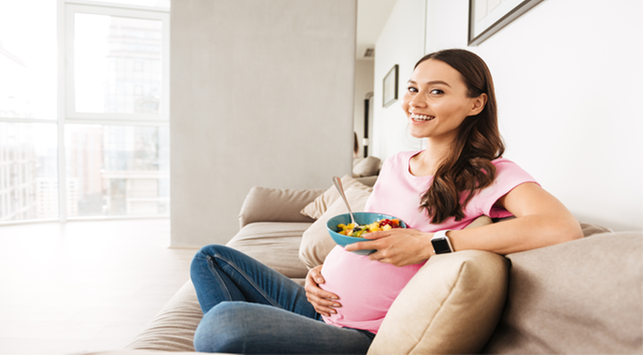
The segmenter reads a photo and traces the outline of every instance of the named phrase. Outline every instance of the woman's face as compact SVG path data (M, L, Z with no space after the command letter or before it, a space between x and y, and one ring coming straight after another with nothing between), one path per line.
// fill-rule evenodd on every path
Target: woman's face
M418 138L428 138L450 142L455 139L459 126L467 116L475 115L482 111L486 102L486 93L477 98L469 98L467 87L462 78L460 73L444 62L430 58L419 64L408 82L408 88L403 98L402 107L409 120L409 129L412 136Z

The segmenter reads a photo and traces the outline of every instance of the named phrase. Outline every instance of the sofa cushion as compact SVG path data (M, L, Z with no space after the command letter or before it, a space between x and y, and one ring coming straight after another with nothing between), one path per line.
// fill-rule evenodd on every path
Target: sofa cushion
M612 232L612 230L602 226L594 224L583 222L579 222L579 223L581 227L582 231L584 237L586 237L596 234Z
M332 239L326 228L326 222L334 216L348 212L346 207L342 199L338 197L330 206L303 234L300 245L299 252L299 258L308 268L312 268L323 263L329 253L337 245ZM372 188L358 186L354 186L344 191L353 212L363 211L367 200L371 193Z
M503 354L547 353L608 354L643 353L642 315L643 261L643 233L639 232L600 233L589 237L539 249L506 255L512 264L512 268L506 309L496 331L484 350L486 353Z
M166 305L161 310L150 323L143 332L136 337L125 349L140 349L170 351L194 351L193 342L195 331L199 323L203 316L196 294L194 287L191 281L187 281Z
M241 228L251 223L258 222L305 222L312 223L314 220L300 213L303 208L324 192L324 189L284 189L261 187L253 187L249 192L245 199L239 214L239 220Z
M353 177L363 177L377 175L380 169L381 161L379 158L372 156L367 156L369 157L358 159L354 159L353 172Z
M488 252L473 250L467 250L458 252L433 256L427 262L409 282L391 306L367 354L467 354L479 352L491 335L502 312L506 294L509 263L504 257Z
M333 203L338 200L341 200L339 194L333 184L331 187L327 189L324 193L320 195L302 209L300 214L316 219L320 218ZM363 184L349 175L346 175L341 178L342 184L345 192L352 187L358 187L368 191L372 191L372 187L367 186Z
M242 252L256 259L286 276L292 278L300 278L305 277L308 271L306 267L298 257L302 235L311 225L311 223L287 223L265 222L258 222L247 225L238 232L233 239L229 241L226 245Z

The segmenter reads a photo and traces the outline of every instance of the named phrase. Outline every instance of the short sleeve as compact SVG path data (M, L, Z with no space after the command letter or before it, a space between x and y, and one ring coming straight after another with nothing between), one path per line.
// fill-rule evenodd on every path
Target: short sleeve
M478 196L480 204L481 213L492 218L502 218L512 216L512 214L503 209L494 207L494 204L502 197L521 184L530 182L537 183L537 181L528 173L518 165L512 161L504 158L500 158L493 161L493 163L496 167L496 177L491 185L479 192Z

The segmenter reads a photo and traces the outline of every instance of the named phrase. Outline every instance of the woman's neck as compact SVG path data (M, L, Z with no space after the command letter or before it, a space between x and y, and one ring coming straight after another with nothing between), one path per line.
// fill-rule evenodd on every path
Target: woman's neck
M437 142L428 138L426 142L426 147L423 151L412 158L410 162L410 172L415 176L433 176L444 159L449 153L451 144L446 144L442 142Z

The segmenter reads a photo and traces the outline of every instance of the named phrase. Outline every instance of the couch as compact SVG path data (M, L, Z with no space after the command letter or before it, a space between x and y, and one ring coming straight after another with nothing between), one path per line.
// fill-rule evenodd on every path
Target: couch
M643 235L642 231L614 232L599 226L580 222L585 238L539 249L502 256L480 251L464 251L432 257L413 278L394 302L369 350L369 354L480 353L489 354L565 353L570 354L643 354ZM324 228L325 220L346 210L333 188L297 190L254 187L248 194L239 215L240 231L226 244L254 257L302 285L309 268L322 263L325 256L334 245ZM125 349L100 354L134 354L193 353L192 337L202 315L192 284L189 280L149 324ZM343 181L347 196L354 210L361 210L371 190L375 177L361 179L345 176ZM468 227L473 228L493 221L483 216Z

